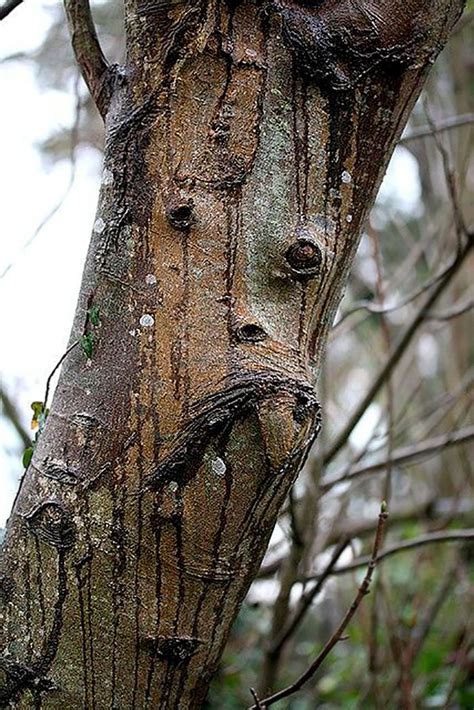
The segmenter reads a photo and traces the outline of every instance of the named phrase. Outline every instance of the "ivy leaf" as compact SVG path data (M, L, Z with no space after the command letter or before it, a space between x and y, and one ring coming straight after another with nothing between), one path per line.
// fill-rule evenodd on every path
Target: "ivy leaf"
M28 468L29 465L32 459L34 451L34 449L31 445L31 447L26 448L23 454L22 461L23 465L25 469Z
M81 337L80 342L81 347L87 359L91 359L93 354L93 345L94 339L92 333L87 333Z
M88 312L90 321L93 326L96 327L100 325L100 312L98 306L92 306L89 310Z

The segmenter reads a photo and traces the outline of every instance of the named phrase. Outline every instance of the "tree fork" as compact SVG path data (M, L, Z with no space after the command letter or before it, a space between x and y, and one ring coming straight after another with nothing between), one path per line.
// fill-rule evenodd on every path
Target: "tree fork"
M65 360L49 416L17 496L2 551L1 606L0 704L13 707L130 708L198 708L202 703L239 606L260 564L279 509L320 427L314 387L323 349L357 245L360 231L390 156L430 67L461 11L461 0L361 0L202 2L129 0L126 4L127 61L124 67L111 69L101 54L86 1L67 4L77 59L106 122L104 169L99 204L71 338L82 343Z

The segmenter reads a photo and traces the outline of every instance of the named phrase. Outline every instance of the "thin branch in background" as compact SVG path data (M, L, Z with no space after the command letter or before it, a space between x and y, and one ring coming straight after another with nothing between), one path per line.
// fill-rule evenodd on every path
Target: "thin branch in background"
M0 21L5 19L12 11L22 3L22 0L6 0L0 7Z
M378 577L377 579L374 588L370 613L370 630L368 654L369 690L369 695L372 699L376 710L380 707L379 698L380 694L378 686L379 652L378 637L378 628L379 624L378 609Z
M305 672L293 683L287 687L268 697L260 701L261 706L267 708L278 701L295 693L314 675L329 654L338 642L342 640L344 632L357 610L364 597L368 594L373 574L377 563L378 555L383 539L384 528L388 515L385 504L383 502L379 516L378 523L371 557L369 561L366 574L358 590L356 597L337 628L320 653ZM255 704L251 710L257 710Z
M474 123L474 113L468 113L457 116L449 117L435 124L432 122L427 125L417 127L413 129L399 140L399 144L402 145L406 144L414 140L429 137L433 137L443 132L469 125Z
M336 546L326 567L321 574L317 582L312 588L302 595L295 613L281 633L275 640L269 652L272 656L276 656L280 654L284 646L294 633L298 627L307 611L322 589L326 580L330 575L335 566L350 542L346 540Z
M391 306L380 303L365 300L354 303L352 307L343 313L338 321L334 325L331 332L335 333L341 324L345 322L347 318L359 312L364 311L370 314L381 315L392 313L411 304L425 293L445 276L450 272L456 260L456 255L448 265L443 267L433 276L407 296Z
M2 386L0 386L0 400L2 407L1 414L12 424L24 446L28 448L31 444L31 437L28 431L22 425L20 416L14 403Z
M411 445L393 450L390 460L385 459L370 463L362 464L351 468L345 467L343 471L338 472L333 479L327 482L323 481L320 487L322 491L326 492L340 483L354 480L366 475L380 472L386 470L388 465L406 465L418 463L422 459L437 453L445 448L465 444L474 439L474 425L445 434Z
M388 690L388 697L393 699L398 689L402 700L400 704L403 710L414 710L412 695L412 686L409 669L406 669L404 647L401 635L401 624L394 614L386 585L381 575L379 578L379 591L389 642L394 667L398 669L398 676L394 688Z
M474 308L474 299L468 299L470 300L465 300L458 304L453 305L451 308L441 312L435 313L437 312L429 313L427 315L427 319L431 320L442 321L448 321L463 315L469 311Z
M407 641L403 646L399 638L394 658L395 663L399 666L399 676L389 694L390 697L394 697L398 687L402 695L402 707L411 710L416 708L415 700L413 696L414 689L413 674L414 663L422 648L426 639L441 608L446 600L455 580L456 564L447 569L439 586L431 602L425 606L425 598L421 600L424 612L420 621L412 631ZM387 595L385 598L386 610L389 611L389 605ZM393 620L389 623L393 629ZM399 627L398 623L395 628Z
M454 706L451 703L453 695L459 683L460 677L464 675L467 676L469 673L468 667L462 667L461 663L457 662L454 666L447 689L443 706L443 710L448 710ZM465 659L466 666L468 666L469 660L469 655L474 646L467 632L462 644L456 651L456 658Z
M446 391L430 400L414 412L409 416L405 416L406 412L402 410L403 415L403 426L397 427L397 438L408 432L412 436L417 429L417 425L423 422L425 432L423 438L426 438L426 431L434 431L434 426L438 426L451 409L455 406L466 396L471 396L471 391L474 384L474 368L467 371L464 376L454 390L450 391ZM426 422L434 417L434 424L430 424L426 430ZM402 421L402 417L400 413L397 424Z
M451 268L433 289L428 297L413 317L400 338L392 353L375 377L368 391L343 429L336 437L329 449L323 456L324 465L328 464L339 452L348 440L354 429L379 391L398 363L412 341L415 334L425 319L426 314L430 312L434 304L450 283L465 261L474 245L474 234L470 234L466 242L459 250Z
M250 692L254 700L256 710L264 710L260 702L256 691L254 688L250 688Z
M59 211L70 193L74 183L76 174L76 152L79 136L79 127L81 111L80 84L79 86L80 73L77 73L74 85L75 105L74 119L70 131L70 173L68 182L65 191L58 201L40 222L32 234L20 249L16 256L5 268L0 275L0 279L4 278L17 261L20 255L26 251L36 239L42 230Z
M387 424L386 428L387 436L387 464L385 474L385 478L381 497L389 506L391 501L392 481L392 472L393 466L392 459L394 432L394 423L395 419L394 408L394 400L393 379L392 372L387 376L386 383L386 387L387 403L386 407L387 415ZM375 288L378 300L383 307L385 305L386 297L383 280L382 265L378 236L369 224L368 229L368 233L373 245L373 260L375 264L376 274ZM383 313L380 318L380 325L384 342L387 357L389 357L392 347L390 329L386 318Z
M474 529L467 528L462 530L455 530L444 532L438 532L426 534L394 545L385 549L377 558L377 564L394 555L428 545L457 542L474 541ZM342 567L333 569L331 575L339 575L348 573L358 569L364 568L370 561L371 557L363 556ZM299 580L308 582L318 580L319 575L312 575L304 580Z
M457 564L457 560L456 563L447 569L435 594L431 602L426 607L425 612L420 622L412 631L409 645L406 652L407 656L407 667L412 667L423 646L435 620L448 597L456 578L455 575Z
M467 234L467 230L459 199L459 193L456 176L452 167L450 157L438 133L433 119L431 116L426 95L423 102L423 107L430 127L433 131L433 135L436 146L441 156L442 160L446 183L448 188L448 192L452 205L452 207L458 241L458 245L460 245L462 237Z

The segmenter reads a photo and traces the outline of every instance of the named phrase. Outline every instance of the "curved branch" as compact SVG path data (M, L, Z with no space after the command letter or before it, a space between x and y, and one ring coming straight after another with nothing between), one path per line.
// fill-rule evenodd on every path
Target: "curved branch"
M10 422L16 431L23 444L27 447L31 445L31 437L27 430L23 426L19 414L15 405L3 387L0 387L0 400L2 413Z
M373 400L391 373L398 363L412 341L413 337L432 309L432 307L449 284L466 259L474 245L474 234L469 234L466 242L457 254L450 268L433 289L424 303L413 317L400 338L392 353L374 379L371 386L343 429L336 437L329 449L324 455L324 465L327 466L335 457L344 446L369 405Z
M445 532L430 533L399 543L387 548L377 556L377 564L388 558L399 553L411 550L428 545L455 542L474 541L474 529L470 528ZM340 575L357 570L366 566L371 559L368 555L356 559L352 562L342 567L336 567L330 572L331 576ZM318 581L322 575L312 575L298 581L304 582Z
M258 701L262 707L267 708L278 701L295 693L314 675L336 644L343 639L343 633L359 607L364 597L368 594L374 571L378 561L382 556L378 552L382 543L385 525L388 515L385 504L383 504L380 512L371 556L368 561L368 565L366 573L354 600L336 629L322 650L304 673L292 684L268 697ZM255 705L248 710L257 710L257 706Z
M472 426L443 435L438 436L418 443L397 449L393 453L391 457L371 463L363 463L348 469L338 474L331 480L323 482L320 487L321 491L326 492L338 484L347 481L351 481L364 475L383 471L390 465L407 465L411 463L417 463L419 459L436 453L443 449L468 442L474 438L474 427Z
M446 118L438 123L434 126L426 125L418 126L404 136L399 140L399 144L402 145L417 139L430 137L436 134L474 123L474 113L467 113L460 115Z
M0 21L4 19L18 6L22 3L22 0L6 0L0 7Z
M64 0L65 9L72 45L76 60L80 68L82 75L102 117L105 118L110 102L112 94L112 72L100 46L91 14L89 0Z

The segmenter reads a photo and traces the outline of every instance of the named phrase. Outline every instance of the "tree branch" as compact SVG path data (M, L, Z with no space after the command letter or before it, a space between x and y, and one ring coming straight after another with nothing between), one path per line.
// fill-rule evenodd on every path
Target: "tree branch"
M281 653L283 647L299 625L306 612L320 592L326 580L331 574L340 557L349 544L349 540L347 539L337 545L328 564L320 576L317 582L312 589L302 595L298 607L293 616L274 642L269 652L275 656Z
M394 350L374 379L372 384L367 393L345 426L324 456L324 465L328 464L338 453L346 443L354 429L377 394L398 363L410 344L415 334L434 304L459 270L474 245L474 234L469 234L466 242L457 254L451 267L443 277L432 290L425 302L416 313L406 328Z
M385 504L382 504L371 557L370 557L366 574L360 586L356 597L337 628L320 653L305 672L292 684L265 699L259 701L262 708L267 708L278 701L295 693L313 676L334 647L341 639L346 628L356 612L364 596L368 594L371 581L378 559L378 551L382 543L384 528L388 515ZM257 710L255 704L250 710Z
M22 3L22 0L8 0L2 4L0 8L0 21L4 19L18 6Z
M0 400L2 407L2 413L11 423L15 429L23 444L27 447L31 445L31 437L27 430L23 427L15 405L6 392L1 386L0 389Z
M411 521L419 523L424 522L440 524L448 524L463 517L471 516L474 510L471 500L466 498L461 501L451 498L425 500L421 505L391 512L388 528L392 530L396 527ZM356 538L366 537L375 533L376 526L372 520L360 519L349 524L334 527L325 543L326 547L339 544L341 540L352 540ZM279 557L261 566L257 579L265 579L275 574L281 567L284 557ZM323 573L317 576L318 581Z
M65 9L72 45L76 60L81 70L84 79L101 115L104 119L110 103L112 93L112 72L103 53L98 40L90 9L89 0L64 0Z
M474 123L474 113L469 113L447 118L433 126L425 125L415 128L405 136L399 140L399 144L403 145L414 140L432 136L445 131L464 126L469 125Z
M332 480L321 483L321 491L326 492L337 484L346 481L351 481L364 475L378 472L386 470L387 466L396 464L401 465L411 463L415 463L421 457L435 453L441 449L461 444L466 443L474 438L474 426L471 426L426 440L410 446L402 447L395 449L390 457L370 464L361 464L338 475Z
M413 539L386 548L377 558L377 563L381 562L387 558L404 551L411 550L422 546L441 543L469 541L474 539L474 529L470 528L468 529L426 534ZM333 569L331 575L338 575L347 573L365 567L371 558L367 556L355 560L351 563L342 567ZM321 575L315 575L299 581L317 581Z

